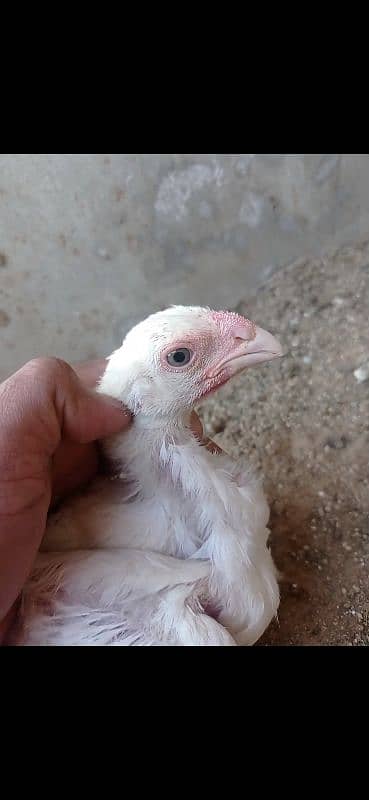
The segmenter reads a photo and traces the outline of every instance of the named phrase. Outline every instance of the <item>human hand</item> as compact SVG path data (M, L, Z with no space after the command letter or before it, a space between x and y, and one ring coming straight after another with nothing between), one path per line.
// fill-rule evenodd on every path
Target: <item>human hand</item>
M0 386L0 642L12 618L9 614L21 592L31 570L45 532L48 513L54 502L87 485L99 471L99 456L96 440L124 431L131 423L131 416L118 401L97 394L93 391L106 366L104 360L79 365L74 371L68 364L56 359L38 359L30 363ZM203 430L199 418L193 414L192 424L195 435L202 440ZM205 444L214 452L218 452L218 448L207 440Z
M38 359L28 364L0 386L0 621L5 619L19 596L31 570L45 531L48 513L54 497L62 497L89 482L98 471L98 453L95 441L123 430L130 425L131 416L118 401L97 394L91 390L104 370L104 362L83 366L76 372L67 364L56 359Z

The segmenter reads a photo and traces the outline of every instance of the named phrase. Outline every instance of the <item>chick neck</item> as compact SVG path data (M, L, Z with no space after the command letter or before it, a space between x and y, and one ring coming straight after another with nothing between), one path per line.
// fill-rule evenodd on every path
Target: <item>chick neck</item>
M169 415L164 414L160 415L147 414L140 412L135 416L134 427L136 434L143 436L147 436L149 440L156 439L159 443L169 438L176 442L183 442L183 438L192 438L191 421L192 410L184 409L177 413Z

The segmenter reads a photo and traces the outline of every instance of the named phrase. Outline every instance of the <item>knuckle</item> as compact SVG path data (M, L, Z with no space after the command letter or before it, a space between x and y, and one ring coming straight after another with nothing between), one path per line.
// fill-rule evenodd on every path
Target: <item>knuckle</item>
M26 370L31 373L37 378L41 380L45 380L60 379L70 375L73 371L69 365L61 359L49 357L42 357L40 358L36 358L30 361L26 366Z

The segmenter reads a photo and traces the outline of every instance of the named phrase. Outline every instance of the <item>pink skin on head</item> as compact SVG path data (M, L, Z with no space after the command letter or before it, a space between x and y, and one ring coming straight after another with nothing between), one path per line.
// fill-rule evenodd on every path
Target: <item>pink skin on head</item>
M203 352L213 351L216 356L216 363L218 364L224 360L229 355L230 349L234 348L236 340L252 342L256 336L256 327L254 323L234 313L228 312L210 312L209 316L212 321L216 323L219 334L215 342L214 331L204 332L192 331L183 336L180 340L172 342L163 352L161 358L163 367L168 371L177 372L183 372L183 367L176 367L168 364L167 357L176 350L187 347L194 353L194 357L187 367L191 367L198 358Z
M203 395L208 396L225 384L233 377L249 367L282 357L282 348L278 341L268 332L258 327L252 322L235 313L225 312L212 312L211 316L219 329L221 337L216 366L207 372L208 386Z
M215 321L221 332L226 337L230 336L234 339L238 338L248 341L252 341L256 336L256 325L252 322L235 313L227 312L212 312L210 317Z
M203 380L199 395L199 400L211 394L229 381L233 376L238 374L248 367L271 360L282 355L281 347L271 334L259 328L252 322L235 313L227 312L208 312L211 323L208 331L193 331L182 337L180 341L172 343L162 354L162 365L167 371L183 373L184 369L198 368L200 363L203 367ZM187 347L194 355L190 363L184 367L177 367L168 364L168 355L176 350ZM216 327L214 331L214 322Z
M235 353L235 347L242 346L244 352L246 352L244 342L250 343L255 340L257 331L256 325L252 322L235 313L227 312L212 312L211 317L218 327L220 335L217 351L217 364L208 373L207 377L211 379L218 377L221 365L226 363L231 355ZM224 371L221 386L232 376L228 373Z

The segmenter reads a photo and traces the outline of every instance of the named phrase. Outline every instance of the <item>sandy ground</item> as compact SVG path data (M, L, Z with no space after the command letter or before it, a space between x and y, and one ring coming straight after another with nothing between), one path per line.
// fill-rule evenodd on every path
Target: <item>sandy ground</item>
M236 309L279 336L288 354L281 362L250 371L228 386L201 410L209 434L234 457L246 458L263 472L271 507L272 549L281 575L282 599L278 623L272 625L263 640L263 645L338 645L365 646L369 644L369 246L369 241L359 246L343 249L321 260L303 261L279 273L250 301L241 302Z

